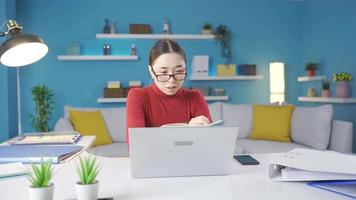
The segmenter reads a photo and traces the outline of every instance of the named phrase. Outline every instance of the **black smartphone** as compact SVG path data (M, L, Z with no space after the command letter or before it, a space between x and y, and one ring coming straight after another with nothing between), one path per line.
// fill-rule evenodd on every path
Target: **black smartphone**
M233 157L240 163L243 165L258 165L259 163L256 159L249 155L234 155Z

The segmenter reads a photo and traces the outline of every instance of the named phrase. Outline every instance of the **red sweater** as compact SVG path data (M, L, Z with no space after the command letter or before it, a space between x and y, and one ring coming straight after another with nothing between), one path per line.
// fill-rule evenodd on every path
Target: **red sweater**
M149 86L144 88L134 88L130 89L127 100L126 123L126 141L129 145L128 128L139 127L158 127L165 124L174 123L188 123L191 119L200 115L203 115L208 118L211 123L211 118L206 101L200 92L196 90L180 88L175 95L167 95L160 90L154 83Z

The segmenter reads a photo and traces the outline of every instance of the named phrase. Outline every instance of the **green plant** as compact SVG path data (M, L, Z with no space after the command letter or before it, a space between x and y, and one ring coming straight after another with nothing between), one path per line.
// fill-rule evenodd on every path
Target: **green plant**
M305 67L305 70L308 71L314 71L318 69L318 64L316 63L307 63Z
M39 166L38 166L34 164L31 165L32 170L31 173L28 174L28 179L31 183L31 187L35 188L39 188L48 187L53 176L52 160L50 159L49 159L45 162L42 158Z
M329 90L330 88L330 84L328 80L323 80L322 85L322 89L325 90Z
M97 162L97 158L93 156L88 156L82 159L80 156L79 160L80 164L77 168L77 172L80 179L79 183L85 185L91 184L95 183L97 175L98 175L99 171L99 165Z
M351 81L352 79L352 75L346 72L342 72L338 74L336 73L333 74L333 81Z
M50 129L48 125L48 122L51 116L51 113L53 109L53 105L54 103L53 98L54 94L53 91L46 86L44 85L38 85L34 87L33 87L31 91L35 105L36 113L34 117L34 115L30 115L31 124L34 129L39 132L48 132Z
M203 29L207 30L211 30L212 29L212 25L210 23L206 23L203 25Z
M220 47L220 56L226 59L226 64L231 63L232 59L231 41L232 37L232 33L230 29L225 25L220 25L215 29L214 34L214 39L219 43Z

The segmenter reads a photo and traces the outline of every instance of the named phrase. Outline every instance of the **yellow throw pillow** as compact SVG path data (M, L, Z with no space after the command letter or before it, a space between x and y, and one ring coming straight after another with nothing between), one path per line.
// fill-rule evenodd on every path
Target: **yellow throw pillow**
M102 116L100 111L81 111L69 110L70 118L73 125L74 129L75 130L83 135L93 135L97 136L92 146L95 146L107 144L111 144L112 142L111 138L109 134L104 120Z
M256 139L271 140L285 142L291 142L290 135L291 118L295 106L290 105L286 106L271 106L253 105L253 127L251 135L251 139Z

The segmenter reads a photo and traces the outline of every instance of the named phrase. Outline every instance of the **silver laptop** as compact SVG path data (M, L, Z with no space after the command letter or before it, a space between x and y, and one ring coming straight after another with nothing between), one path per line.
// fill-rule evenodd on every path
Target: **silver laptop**
M229 174L232 166L233 156L238 130L238 127L171 127L161 128L129 128L130 140L131 176L135 178L154 177L187 176L216 175L222 175Z

